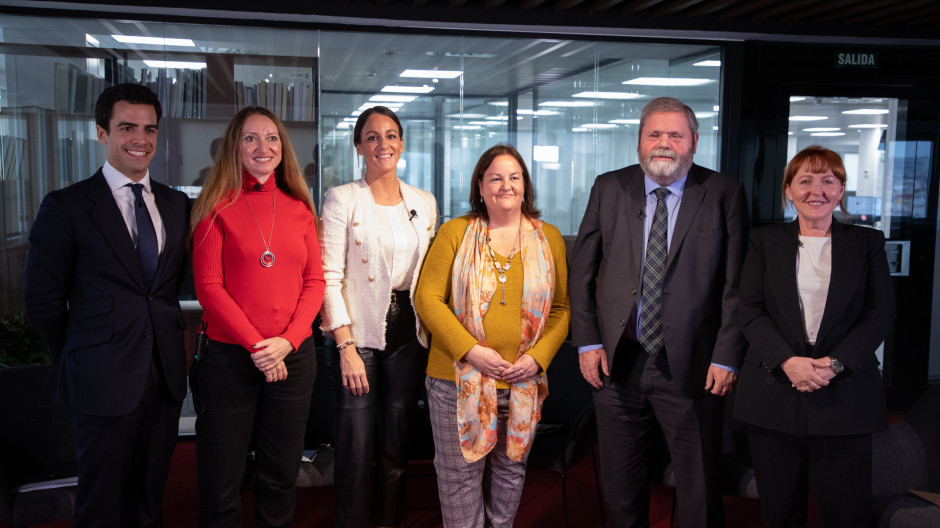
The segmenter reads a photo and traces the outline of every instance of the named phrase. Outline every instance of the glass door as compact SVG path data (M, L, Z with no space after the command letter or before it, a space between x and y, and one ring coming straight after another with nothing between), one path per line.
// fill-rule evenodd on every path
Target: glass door
M846 170L846 208L839 221L869 226L882 230L890 238L893 201L893 167L886 152L895 148L898 126L898 99L884 98L810 97L812 96L790 96L790 108L787 153L788 160L805 147L812 145L820 145L841 154ZM785 219L790 220L796 217L792 207L785 210Z
M787 161L808 145L820 145L836 152L842 157L846 170L846 208L835 212L839 221L882 230L887 240L886 249L892 276L909 276L911 243L903 224L927 218L927 202L932 146L929 142L905 140L907 103L905 99L878 97L852 97L791 95L789 103L787 146ZM784 210L784 220L795 219L795 210L790 207ZM880 361L884 361L884 344L876 352Z

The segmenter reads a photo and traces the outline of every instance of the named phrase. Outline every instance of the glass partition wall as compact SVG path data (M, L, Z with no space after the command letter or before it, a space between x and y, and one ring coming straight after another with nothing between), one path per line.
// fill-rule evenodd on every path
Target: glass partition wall
M567 235L576 234L593 179L598 174L637 162L636 149L640 109L653 97L668 95L685 100L699 115L701 137L696 162L712 168L717 168L720 55L719 47L644 43L598 42L552 39L460 36L426 36L322 32L320 42L322 124L323 188L335 181L347 181L358 176L351 132L357 115L363 108L382 103L396 110L405 127L405 153L399 173L405 181L433 191L438 198L443 220L462 215L468 210L469 179L480 153L496 143L509 142L518 148L528 163L542 216Z
M143 82L159 94L164 107L157 155L151 166L152 177L196 196L211 164L216 140L238 108L252 104L268 106L283 119L318 205L326 189L359 177L363 168L353 146L353 125L362 109L381 104L395 109L404 125L405 148L398 174L407 183L432 191L438 199L443 221L466 213L471 172L480 154L495 143L510 142L520 150L530 169L542 217L568 235L576 234L595 175L637 162L636 149L640 109L652 98L666 95L680 98L695 110L701 124L696 163L718 169L721 53L719 46L652 42L617 42L531 37L378 33L98 19L4 16L0 23L0 187L3 263L0 314L22 309L22 276L28 231L44 194L91 175L106 159L96 138L93 109L98 92L114 82Z

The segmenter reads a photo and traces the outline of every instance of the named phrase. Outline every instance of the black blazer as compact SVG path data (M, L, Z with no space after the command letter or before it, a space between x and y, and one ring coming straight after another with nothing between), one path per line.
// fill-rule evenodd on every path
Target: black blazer
M745 254L748 224L746 200L741 182L694 164L689 171L670 245L663 288L663 311L666 355L672 375L683 393L691 396L702 394L708 367L712 362L736 368L741 364L745 343L740 331L738 308L738 288L741 268ZM643 261L643 215L646 205L644 173L638 164L597 176L572 254L569 275L569 296L571 305L573 345L603 344L611 369L618 342L625 333L635 340L636 303L641 287L640 271Z
M56 364L56 404L77 413L110 416L126 415L140 403L153 357L159 361L171 396L179 400L185 397L186 366L183 339L185 323L177 296L186 262L186 241L188 233L189 201L187 195L151 180L152 189L166 232L166 240L151 287L146 288L136 249L107 182L100 170L90 178L45 196L30 234L24 284L27 315L44 340Z
M798 222L770 225L753 230L741 282L742 323L749 346L738 384L734 417L740 421L795 435L834 435L863 434L883 429L888 425L884 392L875 351L886 336L895 316L895 299L884 248L885 238L879 230L837 223L834 218L831 231L832 270L826 303L813 355L818 358L831 356L845 363L845 371L820 390L803 394L792 387L780 364L791 356L806 356L805 333L797 286Z

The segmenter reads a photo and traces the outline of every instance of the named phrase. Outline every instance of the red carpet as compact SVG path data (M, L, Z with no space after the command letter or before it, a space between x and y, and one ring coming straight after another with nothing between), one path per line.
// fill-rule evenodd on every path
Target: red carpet
M196 528L197 498L195 460L195 444L193 440L180 440L172 460L165 502L165 527L170 528ZM529 470L515 526L539 528L564 526L561 481L560 476L550 471ZM405 526L411 528L428 528L440 526L441 522L434 470L431 461L412 462L408 489L406 522ZM569 526L576 528L601 526L591 461L589 457L568 473ZM297 495L297 507L292 527L332 527L335 522L333 511L333 487L299 488ZM727 527L746 528L762 526L758 501L733 497L725 497ZM652 528L668 528L673 489L657 486L653 490L653 501L650 522ZM245 528L254 527L252 493L245 493ZM41 528L66 528L71 526L71 520L40 525Z

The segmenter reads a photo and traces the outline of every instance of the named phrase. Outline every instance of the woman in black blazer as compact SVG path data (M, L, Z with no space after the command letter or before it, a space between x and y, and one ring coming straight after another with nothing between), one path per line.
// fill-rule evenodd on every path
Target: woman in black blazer
M788 224L771 225L752 230L740 288L742 323L749 347L739 378L734 418L748 424L749 440L766 527L806 526L808 504L808 482L812 482L815 500L823 526L867 526L871 497L871 433L887 427L886 404L875 351L886 335L895 315L895 301L884 248L885 238L879 230L835 222L832 211L845 199L845 169L838 153L815 145L800 151L786 167L782 192L784 203L794 205L798 219Z

